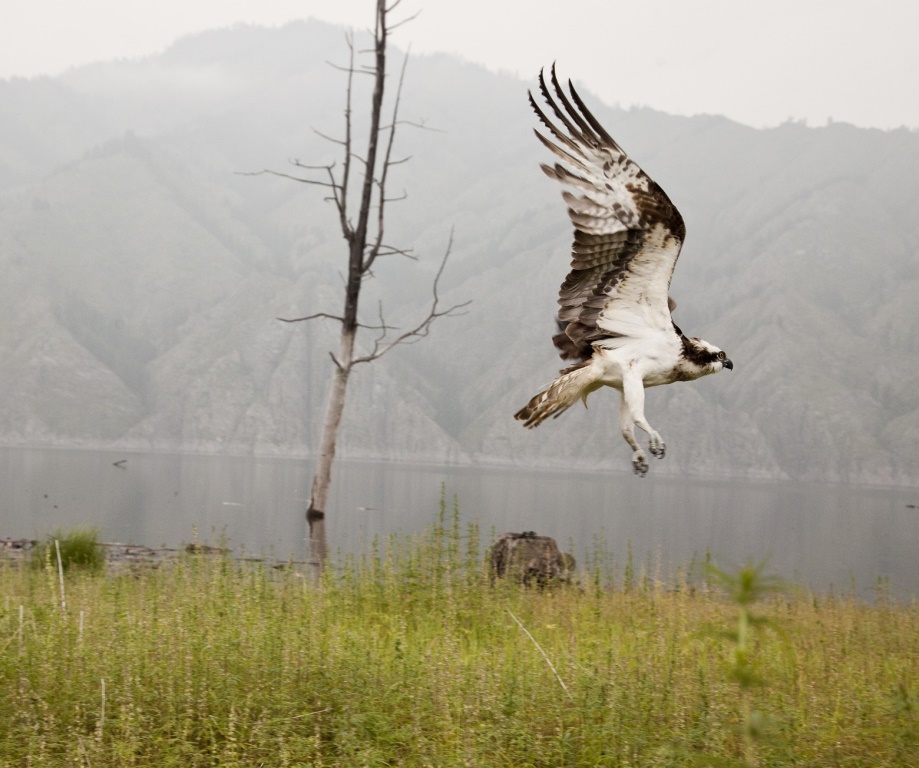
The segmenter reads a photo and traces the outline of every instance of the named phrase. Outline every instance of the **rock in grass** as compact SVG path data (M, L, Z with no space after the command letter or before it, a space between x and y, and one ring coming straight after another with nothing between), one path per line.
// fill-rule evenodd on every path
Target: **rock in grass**
M575 558L568 553L562 553L554 539L547 536L540 536L531 530L520 533L507 532L498 537L492 548L491 563L493 577L509 577L528 585L544 586L551 582L570 582L576 565Z

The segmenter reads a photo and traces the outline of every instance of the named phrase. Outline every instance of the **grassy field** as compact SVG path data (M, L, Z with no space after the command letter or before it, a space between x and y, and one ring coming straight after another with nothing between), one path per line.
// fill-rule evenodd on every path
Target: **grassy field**
M491 586L477 532L442 519L424 537L383 543L365 556L328 569L319 582L287 569L242 564L230 558L186 555L175 562L129 572L59 571L50 556L45 568L32 569L0 561L0 766L693 766L919 766L919 606L823 597L795 589L770 594L762 574L751 568L723 577L656 579L597 554L577 585L539 591L504 582Z

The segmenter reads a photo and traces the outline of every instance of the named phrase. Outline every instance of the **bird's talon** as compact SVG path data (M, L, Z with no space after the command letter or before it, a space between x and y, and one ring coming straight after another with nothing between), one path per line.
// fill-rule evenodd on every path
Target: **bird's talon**
M636 451L633 455L632 461L634 473L640 477L644 477L647 473L649 468L645 454L641 451Z

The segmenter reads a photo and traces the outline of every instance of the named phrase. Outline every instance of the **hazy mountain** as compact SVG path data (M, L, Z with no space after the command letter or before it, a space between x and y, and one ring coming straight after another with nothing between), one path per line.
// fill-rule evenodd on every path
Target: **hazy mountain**
M316 134L341 135L345 79L325 62L346 62L343 30L311 21L273 30L242 27L185 38L159 57L82 67L57 78L0 82L0 442L305 455L317 445L335 328L327 320L288 326L275 318L338 309L344 250L333 211L320 188L270 176L240 175L268 168L291 173L291 157L316 166L335 160L337 147ZM616 138L668 192L687 220L688 238L673 284L678 324L726 349L736 364L734 372L648 392L648 415L668 441L669 455L653 472L919 484L919 260L919 133L863 130L839 123L816 129L793 123L769 130L752 130L715 116L675 117L647 110L612 110L583 93ZM388 323L405 327L426 313L432 278L453 229L455 242L440 293L445 304L474 299L466 315L437 322L430 338L356 371L350 390L341 453L349 456L570 466L629 471L629 453L615 426L616 393L598 391L583 408L528 433L510 416L561 367L550 341L557 288L567 269L570 234L558 189L537 170L546 154L533 137L525 84L443 55L410 60L401 110L402 125L395 149L412 160L395 168L391 190L408 196L390 208L386 240L413 250L418 262L394 257L379 268L362 304L370 323L382 305Z

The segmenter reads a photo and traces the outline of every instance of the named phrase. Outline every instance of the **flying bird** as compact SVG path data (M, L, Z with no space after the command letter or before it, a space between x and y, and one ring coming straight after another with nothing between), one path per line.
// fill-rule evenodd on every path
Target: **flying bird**
M645 388L690 380L734 367L724 351L702 339L685 336L670 315L676 305L669 296L670 281L686 234L682 216L663 190L622 149L587 108L569 80L567 93L560 85L553 65L551 72L551 92L543 71L539 77L540 93L556 122L549 118L530 93L529 101L550 136L535 131L537 138L559 159L554 165L540 165L545 174L565 186L563 194L574 229L571 269L559 291L558 332L552 339L562 359L571 363L548 388L533 397L514 417L529 429L537 426L550 416L557 417L580 399L586 407L588 394L606 385L621 392L619 417L622 436L631 448L634 473L642 477L648 472L648 461L634 434L636 425L648 434L650 454L662 460L666 446L660 433L649 424L644 414Z

